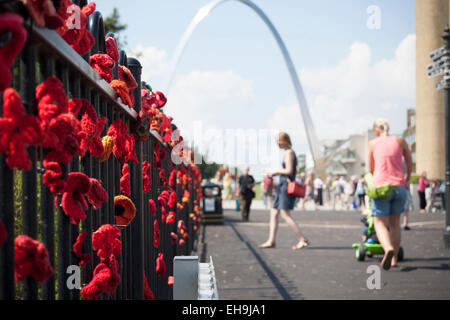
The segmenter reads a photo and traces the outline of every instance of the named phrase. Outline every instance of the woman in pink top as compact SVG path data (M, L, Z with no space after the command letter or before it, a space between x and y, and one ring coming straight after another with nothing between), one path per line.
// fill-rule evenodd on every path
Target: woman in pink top
M426 213L426 211L425 209L427 205L425 194L425 190L428 186L429 185L429 181L427 179L427 174L424 170L421 175L418 182L419 186L418 187L418 191L420 202L420 212L422 213Z
M377 137L369 143L369 157L370 169L373 175L373 180L372 182L374 186L389 185L395 187L392 191L390 196L378 199L372 199L372 211L374 218L374 223L377 236L385 252L381 265L386 271L392 266L397 266L397 255L399 250L401 238L400 220L401 214L404 210L407 195L405 186L409 180L412 169L412 162L410 150L404 139L396 136L389 135L389 126L386 120L382 119L377 119L373 125L373 129ZM403 172L402 162L404 156L407 168L405 175Z

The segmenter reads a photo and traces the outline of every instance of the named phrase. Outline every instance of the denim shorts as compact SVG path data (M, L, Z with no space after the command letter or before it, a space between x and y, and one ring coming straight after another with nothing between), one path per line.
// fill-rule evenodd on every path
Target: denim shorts
M397 188L393 189L391 194L389 197L378 199L372 199L372 212L373 216L383 217L387 217L391 214L400 214L404 212L406 200L407 200L407 189L403 186L398 186Z

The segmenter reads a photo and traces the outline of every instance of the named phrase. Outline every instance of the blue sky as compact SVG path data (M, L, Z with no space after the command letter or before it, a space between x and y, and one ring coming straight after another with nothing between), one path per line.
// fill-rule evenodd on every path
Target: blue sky
M300 76L319 139L344 138L353 133L360 133L371 125L375 117L389 118L393 132L402 132L406 122L406 108L415 108L415 20L414 0L383 1L349 0L254 0L274 24L283 39ZM174 116L176 122L191 135L191 125L194 120L203 121L203 125L219 129L234 128L253 129L280 128L291 134L297 153L307 153L308 148L293 88L281 54L268 29L254 12L240 3L229 1L213 11L196 30L181 59L165 112ZM115 0L97 0L97 8L104 16L109 15L115 6L119 9L122 21L129 25L124 33L128 41L127 51L140 52L145 69L144 77L156 90L163 85L164 75L179 40L197 11L210 1L198 0L132 0L127 2ZM372 5L378 6L381 14L381 28L377 30L367 28L367 8Z

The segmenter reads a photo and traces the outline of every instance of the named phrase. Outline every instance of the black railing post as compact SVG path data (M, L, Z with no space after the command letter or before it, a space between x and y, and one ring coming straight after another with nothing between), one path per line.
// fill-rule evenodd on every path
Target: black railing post
M143 276L144 268L144 248L143 244L144 240L143 234L144 236L143 203L142 167L143 143L139 141L136 141L135 146L136 155L138 160L138 164L132 163L130 166L130 175L133 179L132 184L132 199L136 206L136 215L131 224L132 239L133 273L132 281L133 291L132 299L137 299L142 300L144 296ZM139 61L134 58L128 58L127 61L128 67L133 75L138 85L138 86L134 91L135 108L136 112L139 112L141 108L141 73L142 67Z

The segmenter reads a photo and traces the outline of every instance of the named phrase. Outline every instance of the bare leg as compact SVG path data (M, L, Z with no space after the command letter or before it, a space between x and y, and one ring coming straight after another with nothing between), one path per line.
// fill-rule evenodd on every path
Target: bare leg
M391 260L394 254L394 246L392 242L390 233L388 229L389 225L389 217L380 217L374 216L374 223L377 237L385 252L385 255L382 262L382 268L388 270L391 265Z
M393 214L389 216L389 228L390 236L394 250L394 255L392 259L392 266L396 266L397 264L397 256L399 251L401 240L400 218L400 214Z
M270 222L269 235L269 239L258 247L261 248L270 248L275 246L275 241L278 228L279 220L279 215L280 211L276 209L272 208L270 212Z
M299 228L297 224L292 218L289 210L281 210L281 215L282 217L288 225L296 234L299 240L297 244L293 247L294 250L299 249L309 244L307 239L304 237Z

